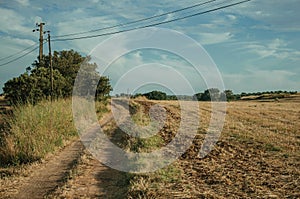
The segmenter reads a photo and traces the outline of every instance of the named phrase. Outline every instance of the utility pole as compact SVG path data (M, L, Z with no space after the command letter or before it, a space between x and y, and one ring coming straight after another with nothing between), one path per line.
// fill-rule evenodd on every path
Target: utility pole
M44 34L43 30L43 26L46 24L42 22L39 24L37 22L36 26L40 28L38 28L33 30L33 32L38 31L39 31L40 35L39 42L39 64L40 64L42 59L43 53L43 32Z
M51 101L53 101L53 70L52 61L51 46L50 31L45 31L44 34L47 32L48 34L48 38L49 54L49 61L50 75L51 89L50 91Z
M47 33L48 33L48 38L49 54L49 60L50 78L50 85L51 85L50 89L50 93L51 101L53 101L53 82L53 70L52 61L51 44L50 31L43 31L43 26L46 24L42 22L38 24L35 25L40 28L38 28L33 30L33 32L38 31L39 31L40 35L39 42L39 63L40 65L42 60L43 54L43 41L44 43L43 35Z

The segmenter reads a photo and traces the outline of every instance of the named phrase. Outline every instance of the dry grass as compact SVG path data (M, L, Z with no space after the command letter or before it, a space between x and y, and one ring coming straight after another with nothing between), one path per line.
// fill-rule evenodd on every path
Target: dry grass
M35 105L27 104L14 107L12 115L7 115L5 119L5 132L1 137L1 165L7 165L25 163L34 161L44 157L47 153L52 152L57 148L64 146L66 141L77 135L72 118L71 99L68 100L60 100L52 102L47 101L43 101Z
M230 197L249 198L257 197L266 198L300 198L300 153L300 133L299 129L300 125L300 105L296 100L292 102L231 102L227 104L227 111L226 120L222 134L217 144L212 152L202 159L197 156L202 144L210 117L211 108L211 104L207 102L200 102L201 125L193 145L182 157L171 165L154 173L141 175L138 175L131 181L132 187L129 197L134 198L226 198ZM179 114L178 105L177 101L169 101L167 102L161 102L171 110L173 117ZM176 130L176 122L167 122L163 131L170 129ZM159 132L163 135L169 134L173 132ZM170 170L176 170L178 175L174 175ZM166 175L161 175L161 173L166 173Z
M29 163L41 159L48 153L54 152L57 149L65 146L68 141L78 136L77 131L73 122L72 103L72 99L60 99L52 102L47 100L42 101L35 105L29 104L21 105L13 107L13 111L12 114L5 115L5 119L4 132L0 136L0 152L1 165L7 166L12 165L17 165L21 163ZM97 102L95 104L95 109L100 119L104 113L107 112L107 102Z

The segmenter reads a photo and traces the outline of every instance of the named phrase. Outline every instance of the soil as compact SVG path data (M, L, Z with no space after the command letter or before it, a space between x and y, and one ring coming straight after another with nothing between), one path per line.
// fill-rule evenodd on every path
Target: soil
M42 198L46 196L53 191L58 187L63 185L70 171L75 165L83 150L83 146L79 140L73 142L64 148L63 150L52 156L47 158L40 163L35 164L31 165L21 172L20 175L6 178L1 180L0 195L1 198Z
M82 157L80 163L77 167L74 176L70 178L64 186L59 188L52 194L48 197L55 198L126 198L128 181L128 177L125 173L112 169L102 164L97 160L89 153L86 150L85 153Z

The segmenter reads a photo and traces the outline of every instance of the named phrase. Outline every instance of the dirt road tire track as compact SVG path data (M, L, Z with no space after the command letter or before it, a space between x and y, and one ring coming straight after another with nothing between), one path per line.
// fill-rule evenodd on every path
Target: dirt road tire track
M68 173L72 168L82 153L83 149L82 143L78 139L65 148L48 162L44 163L39 169L35 171L22 182L22 185L19 190L18 194L12 196L12 198L42 198L46 196L64 183L64 179L68 174Z

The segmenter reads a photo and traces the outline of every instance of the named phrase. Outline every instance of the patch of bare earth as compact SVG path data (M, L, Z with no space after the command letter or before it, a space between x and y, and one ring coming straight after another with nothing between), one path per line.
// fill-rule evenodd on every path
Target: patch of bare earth
M52 192L58 187L63 185L67 176L74 166L78 160L83 150L83 146L80 141L75 141L70 144L56 154L49 157L40 163L33 164L22 170L17 171L18 175L7 177L0 180L1 185L0 188L0 198L41 198L45 197Z
M76 169L74 176L61 188L57 189L55 193L51 195L51 198L126 198L127 191L128 179L125 173L112 169L100 163L98 160L94 159L92 155L86 151L82 157L81 162Z
M52 198L126 198L128 190L130 176L127 173L115 170L105 165L100 162L96 158L92 156L90 152L86 149L81 157L80 162L73 172L73 174L63 186L59 188L53 193L49 196ZM115 130L112 127L114 122L112 119L112 115L108 113L101 119L100 124L104 131L111 131ZM93 126L90 132L81 137L81 139L87 146L95 141L95 132Z

